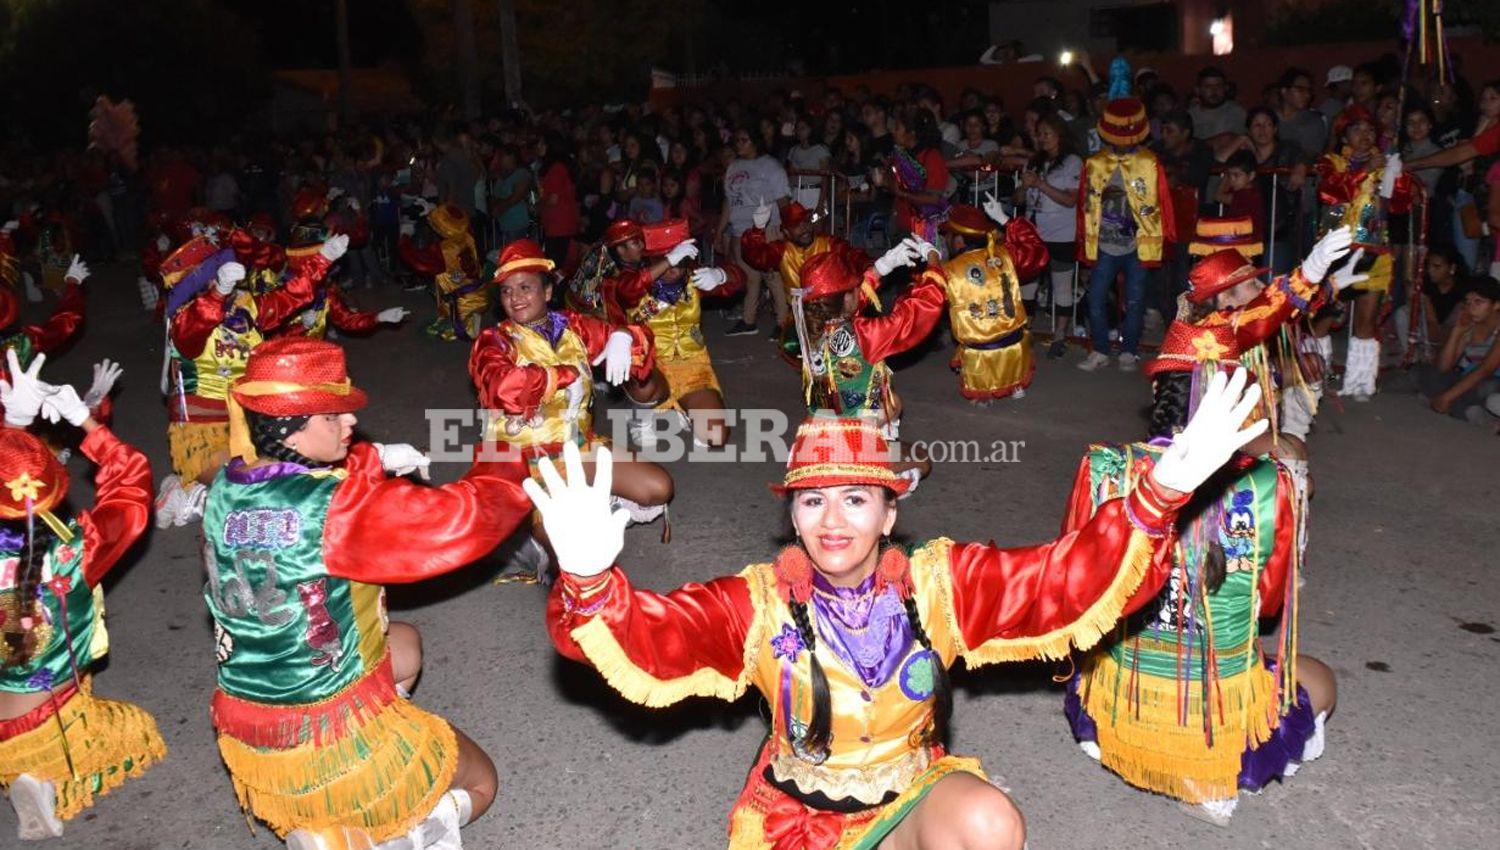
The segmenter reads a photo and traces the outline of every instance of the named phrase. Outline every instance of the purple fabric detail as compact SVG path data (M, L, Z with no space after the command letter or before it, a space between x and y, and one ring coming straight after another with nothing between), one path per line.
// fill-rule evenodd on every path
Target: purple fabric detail
M653 282L651 286L651 292L653 297L666 304L675 304L682 298L689 280L685 276L675 283L667 283L660 279Z
M18 552L26 547L26 536L23 531L0 526L0 551L9 552Z
M240 458L233 458L228 463L225 473L227 481L237 484L255 484L281 477L308 471L309 467L289 462L277 462L258 467L251 468Z
M1081 676L1075 672L1068 682L1065 694L1064 711L1074 738L1079 741L1097 742L1097 725L1083 707L1078 690Z
M168 299L165 311L165 316L170 317L194 298L211 282L215 280L219 268L226 263L235 260L234 251L226 248L211 255L191 271L178 280L168 293Z
M554 311L549 311L545 318L534 324L525 325L540 334L555 348L564 332L568 327L568 320L564 314Z
M792 663L796 662L801 652L805 648L798 630L792 624L784 624L779 634L772 637L770 641L774 657L787 660Z
M982 351L995 350L1009 347L1022 341L1027 329L1023 328L988 343L966 344L968 349Z
M820 639L868 687L878 687L887 682L906 658L914 639L904 607L893 586L880 594L870 593L876 577L872 575L855 588L834 587L815 571L813 581L816 592L811 595L816 614L816 626Z

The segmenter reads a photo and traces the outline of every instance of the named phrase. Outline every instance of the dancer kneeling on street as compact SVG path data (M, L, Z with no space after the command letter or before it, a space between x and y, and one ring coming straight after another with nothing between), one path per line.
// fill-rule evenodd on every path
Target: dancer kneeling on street
M551 531L562 573L546 615L553 639L563 655L593 665L623 697L656 708L696 695L735 701L753 684L770 705L772 728L730 816L729 847L738 850L785 848L1021 848L1026 838L1023 818L1009 797L987 781L978 760L948 754L945 740L952 695L945 671L961 657L970 665L1066 656L1070 649L1091 647L1117 620L1154 597L1169 573L1174 518L1193 490L1266 426L1262 421L1240 430L1260 391L1220 377L1213 382L1184 434L1155 463L1143 462L1128 491L1107 503L1083 526L1050 543L1010 549L938 538L905 549L888 543L897 518L897 498L910 485L890 468L890 449L868 419L811 418L800 429L781 485L798 543L736 574L662 594L635 589L616 563L627 517L610 509L611 464L601 450L593 485L586 483L577 447L565 448L566 484L548 460L540 465L545 490L534 481L523 483Z
M426 470L428 459L410 445L354 442L355 411L365 406L366 395L349 381L341 348L329 342L289 337L268 341L252 352L242 378L231 387L231 445L234 456L210 489L203 525L208 575L205 596L215 629L218 672L212 714L222 755L242 806L299 850L341 850L394 840L390 847L459 848L458 828L489 809L498 783L493 762L470 738L407 700L422 668L421 640L414 626L387 621L384 584L413 582L449 573L491 552L531 511L518 483L525 466L477 460L462 480L436 488L388 477Z

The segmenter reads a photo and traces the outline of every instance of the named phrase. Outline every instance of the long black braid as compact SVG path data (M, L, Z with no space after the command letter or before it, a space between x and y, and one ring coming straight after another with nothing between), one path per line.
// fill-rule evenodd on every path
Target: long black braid
M284 440L302 429L310 421L311 416L276 416L245 410L245 414L252 444L259 455L280 461L315 467L321 465L307 458L285 444Z
M933 668L933 703L932 721L925 734L924 743L929 746L941 744L946 740L952 708L952 692L946 668L941 658L933 649L932 644L919 615L915 598L908 595L903 600L908 621L916 639L930 655Z
M815 653L816 635L808 612L807 603L793 599L789 604L791 614L810 658L813 711L811 720L804 735L799 742L796 738L789 722L787 729L788 738L794 749L821 759L828 754L831 742L831 697L826 675Z
M27 630L20 626L23 619L35 615L44 561L55 537L50 528L39 522L34 525L20 554L22 560L9 611L5 611L6 628L3 633L7 651L6 667L21 667L29 663L38 647L33 637L35 629ZM24 523L12 523L20 526L24 531Z
M1192 388L1192 374L1185 372L1168 372L1158 375L1153 382L1153 402L1150 413L1149 436L1170 438L1183 428L1189 419ZM1201 579L1207 591L1212 593L1222 585L1227 573L1227 558L1218 535L1218 528L1213 528L1207 536L1208 542L1202 564ZM1196 519L1211 507L1223 493L1223 487L1214 485L1214 481L1222 481L1219 473L1197 489L1197 494L1183 510L1182 517Z

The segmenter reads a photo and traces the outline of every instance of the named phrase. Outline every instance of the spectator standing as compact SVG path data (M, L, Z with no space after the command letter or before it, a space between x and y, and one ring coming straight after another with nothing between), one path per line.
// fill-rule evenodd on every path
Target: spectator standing
M767 226L774 233L780 226L779 207L789 201L791 193L786 171L776 159L762 152L756 134L749 129L740 128L732 138L736 159L726 168L724 180L724 210L716 239L719 250L724 252L739 266L746 276L745 297L741 319L727 330L728 336L757 333L756 322L763 286L770 289L778 328L783 324L788 314L786 295L777 275L756 271L743 260L740 244L742 235L753 226L755 210L763 203L771 205L771 217Z
M1306 70L1296 67L1285 70L1280 82L1281 103L1276 115L1278 137L1285 142L1294 143L1309 163L1324 150L1327 142L1328 120L1323 114L1310 108L1313 92L1313 79Z
M490 214L495 224L499 241L497 249L529 234L531 226L531 215L529 195L533 185L533 177L530 170L520 166L518 151L513 146L505 145L498 149L495 175L490 182Z
M898 116L891 130L896 145L886 167L874 172L876 186L890 194L894 202L894 222L898 231L905 234L914 234L935 245L939 241L937 229L949 207L950 175L941 147L941 140L935 119L930 111L919 109L908 109Z
M1196 85L1197 103L1189 107L1188 111L1193 120L1193 131L1198 138L1211 142L1222 135L1237 135L1243 131L1246 121L1246 111L1231 95L1229 82L1221 69L1209 65L1198 72Z
M802 172L824 172L829 170L831 163L831 152L827 146L814 138L814 129L811 119L802 114L795 121L796 143L788 149L786 160L789 169ZM824 177L802 174L792 181L798 187L794 195L795 200L809 210L827 210L828 181Z
M547 132L538 144L539 166L539 207L538 216L543 239L544 254L560 269L566 266L572 243L581 231L581 215L578 195L573 175L571 151L561 135Z
M1350 103L1353 75L1353 71L1348 65L1336 65L1327 72L1325 85L1328 95L1318 108L1330 126L1333 121Z
M1060 310L1071 310L1074 303L1073 285L1076 268L1077 200L1083 162L1073 146L1071 133L1065 122L1055 114L1048 113L1039 119L1036 131L1037 153L1030 166L1021 175L1021 191L1029 216L1047 247L1050 259L1048 274L1052 306ZM1035 299L1036 281L1022 284L1022 299Z
M975 111L964 114L962 121L962 137L954 147L954 154L948 161L949 169L957 178L957 197L960 202L975 206L983 204L983 195L998 193L998 159L1000 152L1000 144L986 134L987 127L983 113Z

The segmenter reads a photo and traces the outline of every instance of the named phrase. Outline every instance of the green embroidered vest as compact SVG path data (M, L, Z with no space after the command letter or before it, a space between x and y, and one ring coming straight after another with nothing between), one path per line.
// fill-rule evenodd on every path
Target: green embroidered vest
M73 679L73 660L77 662L80 675L97 656L102 656L107 645L102 626L102 606L96 606L96 594L85 581L83 571L83 531L76 521L68 521L74 539L69 543L54 538L43 561L37 597L29 607L21 604L18 587L25 552L0 552L0 628L7 636L23 634L30 647L30 660L19 666L10 666L12 652L9 640L0 640L0 691L15 693L35 693L61 686ZM19 621L19 617L31 620L29 627ZM101 645L95 653L96 633Z

